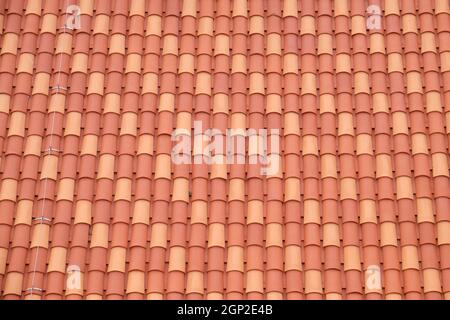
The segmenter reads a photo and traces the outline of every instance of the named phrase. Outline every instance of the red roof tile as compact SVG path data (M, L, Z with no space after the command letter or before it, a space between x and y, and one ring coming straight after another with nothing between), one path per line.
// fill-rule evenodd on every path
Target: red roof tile
M450 299L450 196L449 189L450 67L450 10L448 0L419 1L289 0L280 1L138 0L2 0L0 8L0 299ZM245 129L280 129L280 149L276 151L276 140L269 140L270 155L260 149L261 140L248 140L243 149L229 152L223 147L213 150L213 163L195 162L207 154L193 127L198 123L222 137L229 127L245 135ZM174 164L172 134L176 128L193 142L192 151L181 155L192 164ZM272 172L258 160L263 154L280 167ZM245 162L217 163L231 155Z

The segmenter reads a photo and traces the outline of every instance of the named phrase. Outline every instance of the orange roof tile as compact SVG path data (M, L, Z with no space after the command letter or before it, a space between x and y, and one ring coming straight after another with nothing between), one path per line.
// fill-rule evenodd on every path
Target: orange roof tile
M0 299L450 299L450 191L449 181L450 93L450 6L448 1L361 0L169 0L2 0L0 10ZM206 145L226 135L226 129L234 129L231 139L245 143L230 151L227 146L218 145L210 155ZM187 149L175 149L174 133L193 144ZM248 132L267 128L271 135L267 140ZM196 131L197 124L211 130L211 139ZM174 155L187 162L174 163Z

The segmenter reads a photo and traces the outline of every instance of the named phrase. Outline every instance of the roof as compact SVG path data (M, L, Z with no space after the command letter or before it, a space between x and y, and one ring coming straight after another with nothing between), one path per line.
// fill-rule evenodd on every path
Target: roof
M230 1L188 0L78 1L0 0L0 298L4 299L428 299L450 299L450 198L449 175L450 92L450 12L448 0L419 1L401 0L340 0ZM212 159L228 159L221 162L191 161L207 159L208 136L192 134L196 123L220 136L232 128L246 139L243 151L214 149ZM177 138L195 142L180 153L187 162L174 163L174 129L179 131ZM269 143L261 130L253 141L248 129L264 129L276 138ZM244 163L228 161L229 154L243 157ZM266 170L269 164L278 164L274 170Z

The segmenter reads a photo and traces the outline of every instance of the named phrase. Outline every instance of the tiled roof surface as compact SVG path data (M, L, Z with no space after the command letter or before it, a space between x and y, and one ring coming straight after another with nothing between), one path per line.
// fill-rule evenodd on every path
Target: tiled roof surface
M0 0L0 297L4 299L170 299L177 298L202 299L377 299L450 298L449 134L450 130L450 12L448 0L284 0L198 0L76 0ZM176 127L190 130L193 121L201 121L206 128L258 128L281 129L281 171L270 176L260 175L260 164L209 164L176 165L171 163L171 133ZM63 28L69 19L78 26ZM80 8L65 14L70 4Z

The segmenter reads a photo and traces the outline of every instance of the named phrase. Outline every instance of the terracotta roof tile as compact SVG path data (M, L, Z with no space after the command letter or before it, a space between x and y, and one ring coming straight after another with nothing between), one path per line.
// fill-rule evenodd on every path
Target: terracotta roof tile
M0 2L0 203L0 292L2 299L428 299L450 299L450 213L448 138L450 118L450 42L448 1L377 1L368 6L361 1L248 1L146 0L120 1L86 0L63 2L21 0ZM240 150L216 146L209 163L173 163L174 128L192 143L191 149L180 151L183 160L203 160L209 140L194 130L198 121L218 139L231 127L245 141L246 129L279 129L279 141L250 137ZM231 154L245 163L224 163ZM275 170L267 170L266 163L277 164Z

